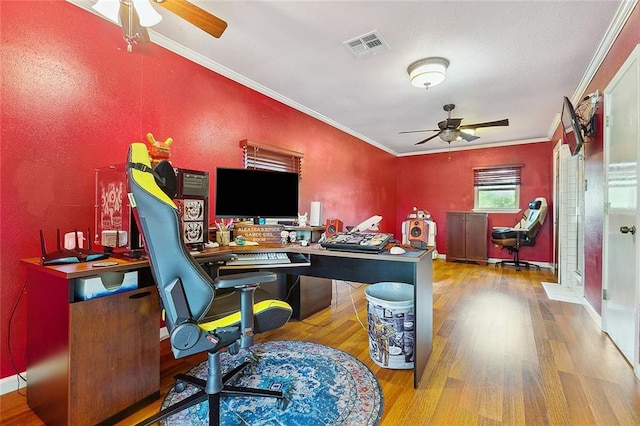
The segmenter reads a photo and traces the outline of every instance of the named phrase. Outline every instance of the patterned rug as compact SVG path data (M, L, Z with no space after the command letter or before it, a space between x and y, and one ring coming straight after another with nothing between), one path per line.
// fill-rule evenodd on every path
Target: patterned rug
M257 362L254 367L249 367L235 379L234 385L270 389L282 390L290 401L285 410L279 409L275 398L227 397L221 400L221 425L279 425L286 426L341 425L378 425L383 409L383 397L377 378L361 361L342 351L324 345L300 341L274 341L255 345L249 350L243 350L234 357L224 352L221 356L223 374L249 358ZM170 417L163 423L168 426L208 425L208 405L206 401ZM190 386L180 394L171 389L162 405L162 409L196 392L194 387ZM200 378L206 378L207 362L202 362L187 373Z

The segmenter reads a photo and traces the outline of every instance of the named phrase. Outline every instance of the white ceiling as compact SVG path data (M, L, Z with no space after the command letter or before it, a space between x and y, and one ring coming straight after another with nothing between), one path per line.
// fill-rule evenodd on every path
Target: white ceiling
M230 1L192 0L195 4L228 22L228 28L219 40L214 38L161 7L155 6L164 19L150 31L152 40L237 81L327 122L397 156L447 150L447 144L436 138L422 145L414 144L434 133L399 134L400 130L437 129L437 123L446 117L443 104L456 103L452 117L464 118L462 125L508 118L511 126L480 129L474 142L452 142L451 148L533 142L549 139L557 122L564 95L572 99L584 90L584 77L592 72L607 45L607 30L628 1L354 1ZM429 56L442 56L450 60L446 81L428 91L410 86L406 69L410 63ZM343 42L376 30L391 49L358 59L344 46ZM88 10L96 0L68 0Z

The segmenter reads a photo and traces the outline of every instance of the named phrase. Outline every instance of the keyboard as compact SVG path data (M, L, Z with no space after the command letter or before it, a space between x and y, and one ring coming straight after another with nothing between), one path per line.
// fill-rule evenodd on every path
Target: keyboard
M286 264L291 263L291 261L286 253L282 252L262 252L258 253L237 253L237 259L227 262L228 265L236 266L237 265L252 265L275 264Z

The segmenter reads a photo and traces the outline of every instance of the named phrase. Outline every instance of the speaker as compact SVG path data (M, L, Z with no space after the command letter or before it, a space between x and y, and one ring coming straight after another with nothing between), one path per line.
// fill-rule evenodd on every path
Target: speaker
M341 220L337 219L327 219L326 222L326 227L325 234L327 237L332 236L340 232L342 232L343 228L343 224Z
M312 201L311 203L310 214L310 218L309 220L310 226L320 226L321 222L321 203L317 201Z
M423 249L427 249L427 243L429 235L428 223L422 219L411 219L409 222L409 227L408 234L409 244L413 247Z

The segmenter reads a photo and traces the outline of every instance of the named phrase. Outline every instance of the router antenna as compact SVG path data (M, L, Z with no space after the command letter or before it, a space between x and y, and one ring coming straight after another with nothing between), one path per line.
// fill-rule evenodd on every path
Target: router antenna
M40 241L42 257L44 258L46 255L47 254L45 241L44 238L43 231L42 228L39 232L40 236Z

